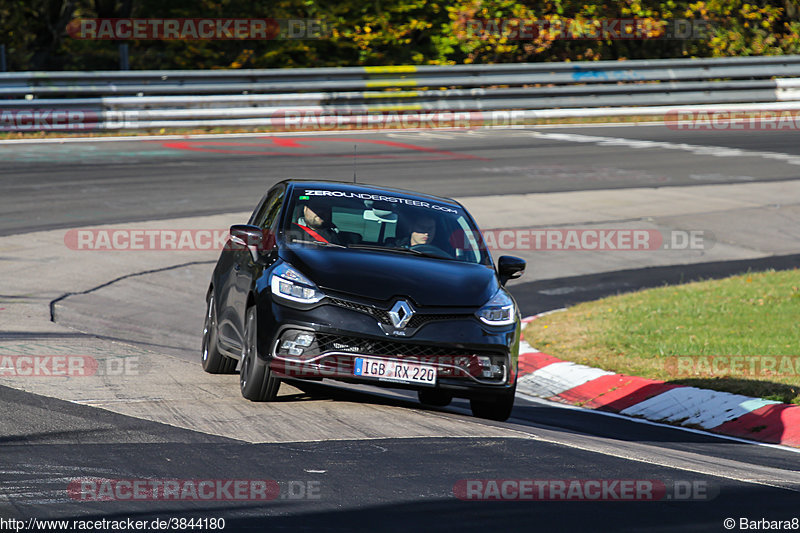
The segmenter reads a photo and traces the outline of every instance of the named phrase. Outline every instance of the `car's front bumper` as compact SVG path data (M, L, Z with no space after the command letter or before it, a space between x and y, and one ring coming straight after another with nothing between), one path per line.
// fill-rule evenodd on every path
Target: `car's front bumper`
M303 379L318 379L325 378L397 388L418 389L431 387L423 384L380 380L355 375L353 368L356 357L416 363L436 367L436 388L458 397L476 398L506 394L513 390L516 382L520 332L520 322L502 327L491 327L483 324L467 310L459 309L447 315L426 310L421 312L446 318L426 322L416 328L409 328L407 336L389 335L374 316L361 310L343 307L340 299L326 300L306 309L281 304L268 296L259 303L259 352L278 376ZM296 347L291 355L285 347L285 340L294 338L298 332L306 332L315 338L309 347ZM482 366L488 359L493 366Z

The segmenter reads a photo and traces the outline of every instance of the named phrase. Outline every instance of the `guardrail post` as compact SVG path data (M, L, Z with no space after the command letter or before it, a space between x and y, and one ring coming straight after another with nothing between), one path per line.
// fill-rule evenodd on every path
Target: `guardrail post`
M129 47L128 43L123 43L119 45L119 50L120 70L129 70Z

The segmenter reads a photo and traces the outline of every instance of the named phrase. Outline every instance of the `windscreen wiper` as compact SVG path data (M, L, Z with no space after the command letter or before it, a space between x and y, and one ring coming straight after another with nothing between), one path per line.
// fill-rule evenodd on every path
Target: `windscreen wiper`
M346 246L334 243L312 240L308 240L292 239L291 243L306 244L310 244L327 247L328 246L340 248L346 248Z
M402 253L419 256L441 259L450 259L441 255L427 253L409 248L401 247L384 246L364 244L351 244L346 247L352 249L361 249L381 251L386 251L396 253Z
M349 244L346 248L357 249L375 250L382 251L387 251L401 253L406 253L414 255L425 255L424 253L419 251L408 248L402 247L385 246L366 244Z

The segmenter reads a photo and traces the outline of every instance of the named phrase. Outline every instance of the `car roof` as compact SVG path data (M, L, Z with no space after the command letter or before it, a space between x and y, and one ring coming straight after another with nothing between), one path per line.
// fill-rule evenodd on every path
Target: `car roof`
M450 198L432 195L403 189L360 183L355 183L332 180L320 180L288 179L281 182L289 186L300 185L308 187L315 186L325 189L335 185L337 189L349 192L391 193L404 195L418 199L422 199L436 201L456 206L463 207L459 202Z

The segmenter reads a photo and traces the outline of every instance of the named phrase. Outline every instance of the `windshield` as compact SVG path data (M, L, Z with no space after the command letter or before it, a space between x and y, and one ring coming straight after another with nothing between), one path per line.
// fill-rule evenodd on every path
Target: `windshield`
M297 187L289 201L288 213L283 222L283 239L291 243L373 250L378 252L408 254L472 263L492 265L478 230L472 223L470 218L460 206L398 194L329 188Z

